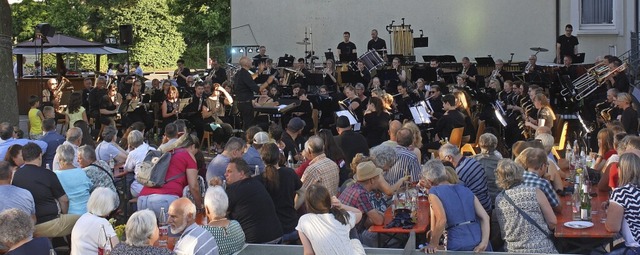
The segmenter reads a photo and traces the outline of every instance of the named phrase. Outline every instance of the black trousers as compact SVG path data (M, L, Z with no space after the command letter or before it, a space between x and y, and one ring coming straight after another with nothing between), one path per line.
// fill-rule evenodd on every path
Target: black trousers
M253 125L254 121L254 109L251 101L248 101L244 102L238 102L237 105L238 110L242 118L243 124L243 130L246 130Z

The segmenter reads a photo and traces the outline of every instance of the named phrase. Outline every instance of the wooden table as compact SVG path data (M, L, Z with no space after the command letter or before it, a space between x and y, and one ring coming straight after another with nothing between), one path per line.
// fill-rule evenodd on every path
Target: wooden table
M592 222L595 226L584 229L575 229L564 226L564 223L573 221L572 196L569 195L560 197L560 201L562 209L561 213L556 213L557 220L557 224L555 232L555 237L559 238L562 250L561 253L582 253L594 250L596 248L605 244L611 244L617 233L613 233L606 230L602 218L607 216L601 207L601 203L608 200L609 196L608 192L598 192L596 197L591 198L592 216ZM573 251L570 246L575 246Z
M369 228L369 232L378 233L378 246L383 247L387 245L388 241L383 245L381 241L380 235L385 235L390 237L390 240L393 239L404 241L404 239L399 238L407 236L412 230L417 234L426 233L430 223L430 210L429 203L426 197L419 197L418 202L417 221L413 228L409 229L405 229L400 227L388 228L383 228L393 220L392 210L391 206L386 209L384 216L384 223L381 225L374 225Z

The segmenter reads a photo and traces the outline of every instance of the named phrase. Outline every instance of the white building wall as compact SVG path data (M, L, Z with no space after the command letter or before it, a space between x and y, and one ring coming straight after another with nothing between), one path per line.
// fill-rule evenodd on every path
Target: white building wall
M416 49L415 54L421 62L421 55L436 55L447 54L454 55L459 60L464 56L470 57L491 55L495 58L509 59L511 52L515 53L514 61L525 61L531 52L530 47L542 47L551 50L546 53L539 53L539 62L552 62L554 55L556 32L556 2L552 0L446 0L288 0L265 1L261 0L231 0L232 45L265 45L269 56L276 58L286 53L298 57L303 55L305 48L295 43L303 40L306 27L312 33L313 47L318 57L325 58L323 53L330 47L334 53L338 43L342 41L342 32L347 31L351 32L351 40L358 48L358 55L362 54L370 37L370 29L378 29L380 37L386 40L388 47L390 39L385 27L395 20L395 24L401 24L401 17L414 31L414 37L419 37L421 28L429 39L429 47ZM578 34L580 42L579 51L587 53L587 60L593 60L595 56L609 54L609 45L616 45L619 55L629 48L628 35L633 26L633 0L614 0L622 3L623 33L611 35L592 35ZM579 0L562 0L560 6L560 33L564 31L564 25L572 22L571 11ZM237 62L239 55L233 55L233 62Z

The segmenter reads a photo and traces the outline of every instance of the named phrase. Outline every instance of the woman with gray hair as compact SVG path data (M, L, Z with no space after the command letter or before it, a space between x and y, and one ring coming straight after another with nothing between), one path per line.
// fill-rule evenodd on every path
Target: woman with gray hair
M89 199L92 183L83 170L74 166L72 162L76 162L75 153L73 147L67 144L61 144L56 150L56 156L59 162L60 168L54 171L56 174L69 200L69 206L68 213L81 215L87 212L87 203Z
M428 241L429 245L424 249L428 253L434 253L437 249L441 249L438 242L446 229L448 233L448 241L446 249L456 251L473 251L478 252L491 251L491 247L489 243L489 236L490 226L489 217L484 208L472 191L463 184L450 184L446 169L440 160L429 160L423 167L422 176L419 184L429 190L428 200L431 206L431 237Z
M128 135L127 140L129 148L129 153L127 156L124 166L124 170L127 172L134 172L136 175L135 170L137 165L142 163L148 151L154 149L144 142L143 133L137 130L132 130ZM138 196L144 186L134 179L135 180L131 183L130 190L133 197L138 197Z
M221 255L232 254L242 249L245 243L245 235L238 221L234 220L230 220L227 218L228 202L229 204L228 197L224 189L220 186L213 186L208 189L204 198L205 210L209 223L203 227L213 235L219 248L219 252Z
M171 255L175 253L165 248L155 247L153 246L159 237L159 231L154 212L147 210L142 210L133 213L127 222L125 232L127 239L124 243L120 243L112 250L111 255Z
M0 243L8 249L6 255L30 254L37 255L49 255L52 248L50 241L44 237L33 238L33 234L35 229L31 216L21 210L14 208L3 210L0 214Z
M495 208L495 214L498 220L503 239L506 243L505 247L505 251L511 253L557 253L553 243L548 237L556 225L557 220L552 208L545 195L540 189L523 185L523 174L525 170L520 165L509 159L504 159L500 161L496 170L497 184L500 188L505 190L496 197ZM534 222L527 220L517 208L518 208L528 215Z
M92 186L90 190L93 192L96 188L101 187L108 188L117 194L117 191L114 182L113 172L107 163L101 160L96 160L96 156L94 147L90 145L83 145L78 148L78 161L81 167L85 172L87 176L92 182ZM119 199L117 195L115 198L116 204L119 204Z
M96 151L97 159L107 162L111 160L115 160L116 165L124 163L127 157L127 152L123 149L116 143L117 139L118 130L113 126L105 126L102 132L101 136L102 142L98 144L95 150Z
M485 133L480 136L478 142L481 150L479 154L472 156L472 158L479 162L483 166L487 180L487 186L489 194L492 204L496 196L500 190L495 183L496 178L494 172L497 166L498 161L502 159L502 155L496 151L498 140L496 136L490 133Z
M74 225L71 235L71 255L93 254L97 254L99 249L104 247L110 249L118 244L119 240L112 226L106 218L113 210L117 208L115 201L117 194L111 190L103 187L99 187L94 190L89 199L87 206L88 212L82 215ZM106 243L106 239L110 239L110 243Z

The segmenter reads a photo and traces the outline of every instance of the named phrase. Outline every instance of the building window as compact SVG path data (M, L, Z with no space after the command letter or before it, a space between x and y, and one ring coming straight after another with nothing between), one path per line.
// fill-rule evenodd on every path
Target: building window
M613 25L613 0L581 0L581 24L586 25L601 25L599 24L608 25Z
M623 9L624 1L604 0L571 0L571 22L574 27L574 33L578 35L583 34L612 34L622 35L622 29L623 25L622 21L623 17Z

